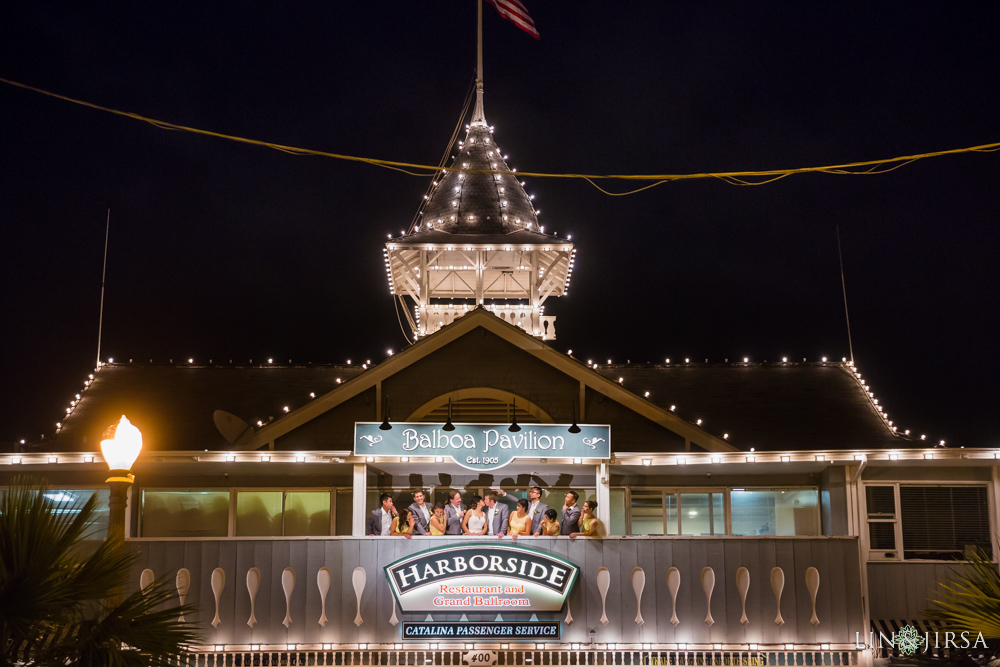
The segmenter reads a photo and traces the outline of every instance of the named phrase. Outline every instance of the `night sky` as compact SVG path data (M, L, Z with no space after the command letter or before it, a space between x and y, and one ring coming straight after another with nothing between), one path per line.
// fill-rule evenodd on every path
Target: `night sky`
M94 364L106 211L112 215L102 353L104 359L335 362L383 357L405 345L385 279L381 250L387 233L406 229L428 181L378 167L281 152L163 129L0 84L0 272L4 337L0 443L48 434ZM570 234L579 249L571 295L547 301L547 314L558 315L556 348L600 360L643 362L686 357L712 361L840 358L849 354L834 229L840 225L855 359L897 425L958 446L1000 446L1000 331L998 194L1000 153L976 153L925 160L881 176L800 175L758 187L736 187L714 179L673 183L627 197L608 197L582 181L526 179L547 231ZM1000 51L996 45L1000 3L585 2L525 0L542 36L537 42L484 7L486 116L519 171L607 173L676 173L816 166L1000 142ZM312 149L422 163L437 163L456 122L475 69L475 3L471 0L435 2L269 3L6 3L0 10L0 76L88 101L190 126Z

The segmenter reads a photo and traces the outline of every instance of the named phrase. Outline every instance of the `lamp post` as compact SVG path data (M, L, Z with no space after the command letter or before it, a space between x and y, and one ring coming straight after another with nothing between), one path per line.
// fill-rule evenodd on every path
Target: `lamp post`
M142 448L142 434L123 414L118 424L110 426L106 429L101 445L102 453L110 471L110 476L106 481L110 488L109 517L107 540L119 545L124 545L127 494L129 486L134 482L134 476L129 472Z

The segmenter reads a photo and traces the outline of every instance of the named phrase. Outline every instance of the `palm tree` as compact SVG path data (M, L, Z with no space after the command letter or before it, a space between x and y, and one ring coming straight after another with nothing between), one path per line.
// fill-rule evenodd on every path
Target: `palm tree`
M928 619L941 622L949 631L960 632L967 631L973 638L981 632L985 639L1000 639L1000 571L988 553L977 547L967 555L967 560L961 563L950 582L938 584L941 588L941 599L932 601L935 606L924 613Z
M0 496L0 664L49 665L165 665L176 660L184 646L199 641L194 624L176 622L179 615L193 613L191 606L168 606L177 596L165 577L114 605L108 603L127 584L135 557L122 545L104 541L95 546L85 539L98 505L97 494L70 508L49 498L44 483L18 478Z

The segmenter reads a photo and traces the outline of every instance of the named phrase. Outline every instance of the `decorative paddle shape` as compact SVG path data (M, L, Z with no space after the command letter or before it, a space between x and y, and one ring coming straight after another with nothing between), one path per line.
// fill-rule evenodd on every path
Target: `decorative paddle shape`
M740 623L744 626L748 625L749 620L746 614L745 603L746 605L746 598L750 583L750 576L747 567L739 567L736 573L736 578L737 588L741 596L742 612Z
M393 597L391 601L392 607L392 614L388 622L394 627L399 623L399 621L396 615L396 607L395 600Z
M632 573L632 586L636 596L637 606L637 615L634 622L641 627L645 623L641 615L641 598L645 583L645 575L644 570L640 567L634 567Z
M290 599L295 586L296 579L294 569L290 567L286 567L283 571L281 577L281 581L286 601L286 614L282 624L287 628L293 623L290 615Z
M772 568L770 577L772 590L773 590L776 598L777 608L777 615L775 619L775 624L779 626L783 625L784 621L781 615L780 604L785 579L783 571L779 566Z
M356 595L357 605L357 613L354 622L356 626L360 626L363 622L360 612L360 605L363 591L365 590L367 576L364 568L359 566L354 569L352 576L353 587Z
M610 586L610 573L607 567L600 567L597 572L597 585L601 596L602 604L602 615L599 621L606 626L609 622L609 620L606 614L606 596Z
M257 624L254 611L255 599L257 593L259 589L261 577L260 570L255 567L248 569L246 580L250 599L250 616L246 624L252 628Z
M323 628L328 623L328 619L326 615L325 607L326 597L331 584L331 571L326 567L321 567L317 574L317 584L321 599L321 615L318 622Z
M675 626L680 622L676 614L676 599L681 580L679 570L675 567L670 567L667 573L667 585L672 598L672 614L670 619L670 623Z
M178 594L180 605L183 605L190 586L190 572L185 568L181 568L177 573L175 580L176 589ZM178 621L182 623L185 621L183 614L179 616Z
M225 574L223 568L215 568L212 573L211 578L211 585L214 597L215 605L215 615L212 624L216 628L222 623L219 615L219 605L221 594L224 588L225 582Z
M566 605L567 613L566 617L564 621L567 625L571 625L574 621L571 612L571 607L569 598L567 597Z
M710 627L715 623L711 613L711 598L715 583L715 575L714 570L710 567L704 567L701 572L701 583L706 596L707 606L707 613L704 623Z
M816 598L820 583L820 576L818 570L814 567L809 567L806 571L805 575L806 585L811 597L812 607L812 616L810 622L815 628L820 622L816 613Z
M140 589L143 590L153 583L155 579L154 573L151 569L147 568L142 571L140 575Z

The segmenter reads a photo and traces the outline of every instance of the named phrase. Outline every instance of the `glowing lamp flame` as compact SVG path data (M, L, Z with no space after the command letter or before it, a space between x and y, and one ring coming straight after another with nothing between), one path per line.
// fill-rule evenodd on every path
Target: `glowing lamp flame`
M142 448L142 436L140 431L123 415L117 425L110 426L104 433L105 437L101 443L102 454L111 471L128 471L136 460Z

